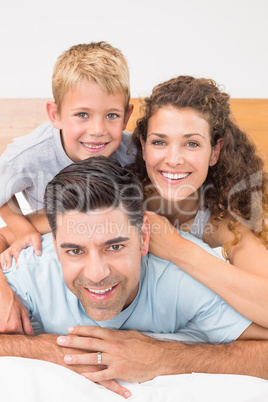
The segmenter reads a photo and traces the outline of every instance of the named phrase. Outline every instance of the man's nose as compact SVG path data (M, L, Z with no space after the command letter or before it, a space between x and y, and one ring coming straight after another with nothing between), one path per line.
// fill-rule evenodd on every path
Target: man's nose
M86 262L86 266L84 269L84 274L90 281L94 283L98 283L109 276L111 272L108 263L102 258L98 252L94 251L95 252L90 252L88 258Z

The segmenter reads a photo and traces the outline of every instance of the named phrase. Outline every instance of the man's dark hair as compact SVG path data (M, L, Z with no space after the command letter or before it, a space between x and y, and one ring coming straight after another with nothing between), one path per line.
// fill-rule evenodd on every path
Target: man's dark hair
M68 211L74 211L86 213L101 208L120 208L127 214L130 225L135 226L140 230L143 220L143 211L142 207L143 199L143 195L140 182L136 176L127 169L122 167L118 161L102 156L97 156L73 163L62 170L47 185L44 198L46 214L48 220L53 234L55 237L57 226L57 216Z

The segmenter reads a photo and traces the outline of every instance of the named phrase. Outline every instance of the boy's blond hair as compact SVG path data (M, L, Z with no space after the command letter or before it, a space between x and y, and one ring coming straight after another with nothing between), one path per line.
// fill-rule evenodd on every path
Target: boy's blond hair
M90 81L95 83L109 94L115 94L121 91L125 96L125 109L127 112L130 98L129 73L127 62L125 58L120 50L103 41L99 42L94 42L87 44L81 44L73 46L62 54L58 58L54 67L52 79L52 90L58 113L61 114L61 107L63 99L67 92L83 81Z

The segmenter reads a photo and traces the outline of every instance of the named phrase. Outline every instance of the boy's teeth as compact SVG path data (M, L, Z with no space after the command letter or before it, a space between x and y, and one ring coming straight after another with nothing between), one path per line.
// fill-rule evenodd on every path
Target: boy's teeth
M104 143L100 145L91 145L84 143L83 142L84 146L85 146L91 149L97 149L102 147L106 144Z
M112 288L112 287L109 288L100 290L94 289L88 289L90 292L98 294L103 294L113 289Z
M181 179L186 178L189 174L190 173L186 173L182 174L184 173L179 174L175 173L175 174L163 172L161 172L163 176L169 179Z

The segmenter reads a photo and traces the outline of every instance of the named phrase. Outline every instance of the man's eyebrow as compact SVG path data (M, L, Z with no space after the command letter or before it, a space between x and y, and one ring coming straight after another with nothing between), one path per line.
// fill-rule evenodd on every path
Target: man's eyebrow
M119 237L108 240L104 244L103 242L103 246L106 246L121 243L129 240L129 237ZM80 249L85 247L82 245L77 244L73 243L63 243L59 245L61 246L60 247L64 249L69 249L67 248L76 249Z
M105 246L121 243L129 240L129 237L116 237L118 238L114 238L107 241L103 244Z
M77 244L71 243L63 243L59 245L61 246L60 247L64 249L66 248L70 248L77 249L83 248L83 246Z

